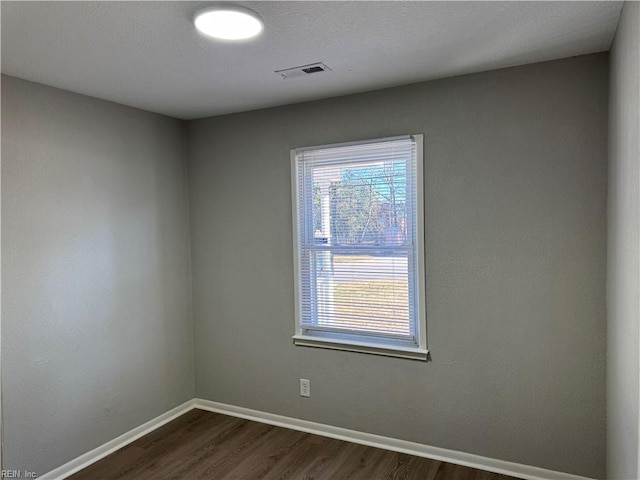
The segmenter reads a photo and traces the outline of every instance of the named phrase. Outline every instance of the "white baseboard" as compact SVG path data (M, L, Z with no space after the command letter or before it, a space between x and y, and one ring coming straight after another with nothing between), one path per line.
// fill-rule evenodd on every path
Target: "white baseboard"
M110 441L39 477L43 480L62 480L90 465L189 411L195 408L214 412L323 436L388 450L475 468L527 480L594 480L589 478L506 461L382 436L309 421L201 399L192 399Z
M333 426L259 411L202 399L194 399L194 408L210 411L286 428L388 450L475 468L527 480L594 480L589 478L566 473L485 457L463 452L436 447Z
M119 449L120 449L141 437L155 430L165 424L189 411L194 408L195 400L192 399L137 427L57 468L39 477L42 480L62 480L94 463Z

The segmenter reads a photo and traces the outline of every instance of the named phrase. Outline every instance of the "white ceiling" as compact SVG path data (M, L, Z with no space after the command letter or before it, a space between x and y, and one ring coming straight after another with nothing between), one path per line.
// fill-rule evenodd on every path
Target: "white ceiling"
M319 2L315 1L235 2L259 13L267 27L262 36L252 42L232 43L213 41L198 35L191 24L192 13L203 2L1 2L2 73L183 119L190 119L328 97L509 66L609 50L621 8L621 2ZM321 61L334 71L306 77L284 80L273 71Z

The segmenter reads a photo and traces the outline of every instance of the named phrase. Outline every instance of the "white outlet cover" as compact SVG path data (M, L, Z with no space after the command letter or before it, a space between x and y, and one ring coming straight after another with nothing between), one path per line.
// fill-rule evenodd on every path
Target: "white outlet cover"
M310 381L307 379L300 379L300 396L305 397L310 397Z

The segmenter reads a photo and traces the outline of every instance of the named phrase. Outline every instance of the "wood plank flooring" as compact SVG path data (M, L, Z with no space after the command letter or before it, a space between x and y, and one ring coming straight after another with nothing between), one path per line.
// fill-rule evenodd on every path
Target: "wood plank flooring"
M446 463L360 445L200 410L193 410L70 477L71 480L183 480L251 480L255 479L272 480L376 480L380 479L445 480L516 480L510 477Z

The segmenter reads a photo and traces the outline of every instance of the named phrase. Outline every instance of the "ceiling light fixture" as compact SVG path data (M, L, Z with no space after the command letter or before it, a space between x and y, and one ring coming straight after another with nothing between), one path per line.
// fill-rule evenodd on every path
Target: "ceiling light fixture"
M194 19L194 26L204 35L218 39L227 40L242 40L251 38L260 34L264 28L263 22L255 12L244 8L233 6L216 6L202 9L196 12Z

